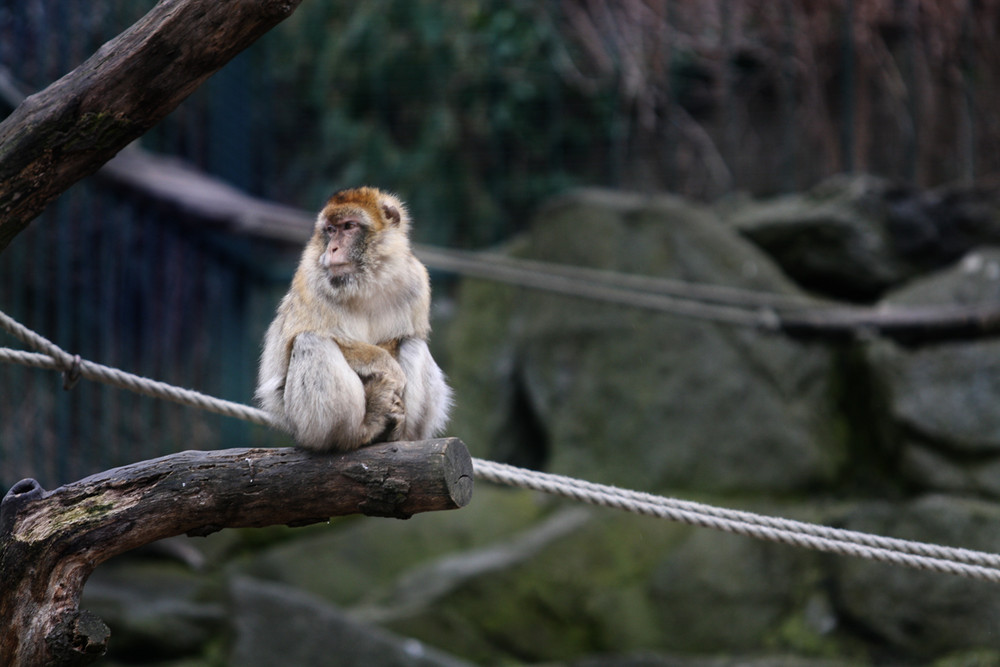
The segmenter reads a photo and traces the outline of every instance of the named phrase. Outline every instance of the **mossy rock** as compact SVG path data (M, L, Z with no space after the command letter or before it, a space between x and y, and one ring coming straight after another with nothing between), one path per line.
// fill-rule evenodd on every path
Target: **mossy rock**
M835 480L846 457L843 432L834 409L831 354L821 346L803 345L749 329L468 280L461 289L459 313L450 330L453 354L451 372L458 403L452 428L478 455L599 481L648 490L686 488L701 491L790 490L820 486ZM799 293L764 254L719 222L710 210L672 197L651 197L585 190L555 202L538 214L530 231L510 247L510 254L531 259L794 295Z

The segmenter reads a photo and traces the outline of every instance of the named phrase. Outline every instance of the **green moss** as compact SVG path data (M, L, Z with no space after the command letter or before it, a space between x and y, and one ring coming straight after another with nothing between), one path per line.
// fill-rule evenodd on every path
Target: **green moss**
M462 510L419 514L406 521L375 521L363 518L334 521L330 524L291 530L301 538L274 544L271 548L233 564L231 572L277 581L300 587L340 605L348 605L378 599L390 588L396 577L416 566L452 552L478 548L509 537L535 522L546 511L546 504L540 503L537 495L523 491L514 491L477 483L472 502Z
M449 378L455 391L456 402L448 432L462 439L476 456L490 456L493 440L507 418L510 397L505 394L510 383L504 374L511 371L503 365L503 359L513 359L513 348L511 318L520 290L479 280L465 280L462 284L459 297L459 315L447 330L448 357L459 362L449 367Z
M989 649L974 649L953 654L934 662L932 667L993 667L1000 664L1000 651Z
M658 645L662 627L651 602L646 581L661 559L688 534L690 529L646 518L598 511L589 522L552 542L520 564L472 578L437 603L417 615L391 623L391 628L481 664L509 660L526 662L573 659L587 654L647 650Z

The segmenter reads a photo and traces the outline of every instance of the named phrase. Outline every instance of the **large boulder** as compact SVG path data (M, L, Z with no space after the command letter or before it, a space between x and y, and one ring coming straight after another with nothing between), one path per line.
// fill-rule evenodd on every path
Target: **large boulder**
M387 667L463 667L469 664L413 639L397 636L376 627L358 622L336 607L302 591L278 584L237 577L230 583L233 611L234 641L228 664L244 667L271 667L277 665L307 665L315 667L367 667L375 665Z
M803 620L794 634L786 630L799 613L799 597L814 580L814 553L692 528L665 521L608 511L582 513L577 506L558 510L537 527L488 549L456 554L439 564L422 566L404 580L423 581L430 572L448 568L469 574L442 591L434 604L398 606L403 588L382 602L389 610L398 609L398 613L381 616L391 629L438 646L446 646L480 664L505 660L525 663L574 660L588 654L624 656L638 651L706 655L735 652L812 651L822 644L823 621ZM503 566L484 568L481 564L499 562Z
M204 596L204 577L178 561L150 556L148 549L143 555L116 559L98 568L88 580L80 606L94 613L109 625L112 634L109 644L109 658L134 662L147 662L198 654L210 646L225 629L228 615L224 604L219 600L206 600Z
M842 426L833 417L831 354L821 346L800 344L748 329L470 280L463 285L459 314L450 331L451 376L459 398L452 430L481 455L595 480L645 489L760 490L780 492L826 484L835 478L845 455ZM721 224L708 209L668 196L649 197L590 190L565 197L540 211L529 231L509 249L516 257L759 290L789 295L798 291L761 251Z
M808 289L838 297L866 300L871 299L909 275L908 267L895 256L886 226L884 201L892 186L884 180L868 176L852 178L840 177L822 184L810 192L791 194L763 201L740 201L738 206L722 207L728 222L738 231L768 253L789 276Z
M757 202L741 201L737 205L720 207L729 223L772 256L788 275L806 288L835 297L866 301L876 300L887 290L925 272L948 264L978 245L1000 242L1000 198L993 190L949 187L920 193L869 175L841 176L833 177L809 191Z

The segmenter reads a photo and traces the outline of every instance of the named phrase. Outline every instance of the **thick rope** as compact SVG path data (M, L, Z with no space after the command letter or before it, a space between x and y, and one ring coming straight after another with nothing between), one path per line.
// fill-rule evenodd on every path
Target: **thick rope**
M476 477L502 484L541 491L588 503L671 520L678 522L836 554L853 556L921 569L944 572L1000 583L1000 555L990 553L890 538L722 508L603 485L553 474L528 470L490 461L474 459Z
M701 301L678 296L664 283L654 291L638 291L634 285L620 282L597 281L598 272L586 273L586 277L570 268L559 271L538 269L537 263L505 261L495 257L487 261L478 261L459 251L446 251L424 247L417 252L419 258L433 268L549 292L667 313L701 320L773 331L778 331L780 324L775 309L768 305L753 304L753 308Z
M414 253L430 268L546 292L653 311L690 319L800 336L866 336L875 330L890 337L926 340L983 336L1000 332L1000 310L996 303L982 302L966 304L851 306L799 295L757 291L727 286L703 284L508 257L496 254L417 246Z
M476 477L491 482L549 493L587 503L814 550L1000 583L1000 555L984 552L897 539L723 508L614 487L480 459L472 459ZM155 398L160 398L266 426L277 427L277 420L259 409L185 389L84 360L70 354L0 311L0 326L40 353L0 348L0 360L40 368L63 371L68 383L80 377L122 388Z
M42 354L34 354L0 347L0 360L11 361L37 367L59 370L66 374L77 374L81 377L128 390L144 395L198 408L211 412L241 419L264 426L277 427L276 421L268 414L250 406L217 398L192 390L182 388L81 359L66 352L40 335L28 329L0 311L0 326Z

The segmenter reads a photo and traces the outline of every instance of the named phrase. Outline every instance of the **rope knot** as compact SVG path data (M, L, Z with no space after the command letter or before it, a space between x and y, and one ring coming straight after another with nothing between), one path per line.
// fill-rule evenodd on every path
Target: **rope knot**
M81 376L81 368L82 360L80 355L73 355L72 362L69 367L69 368L63 371L63 389L67 391L71 390L77 383Z

